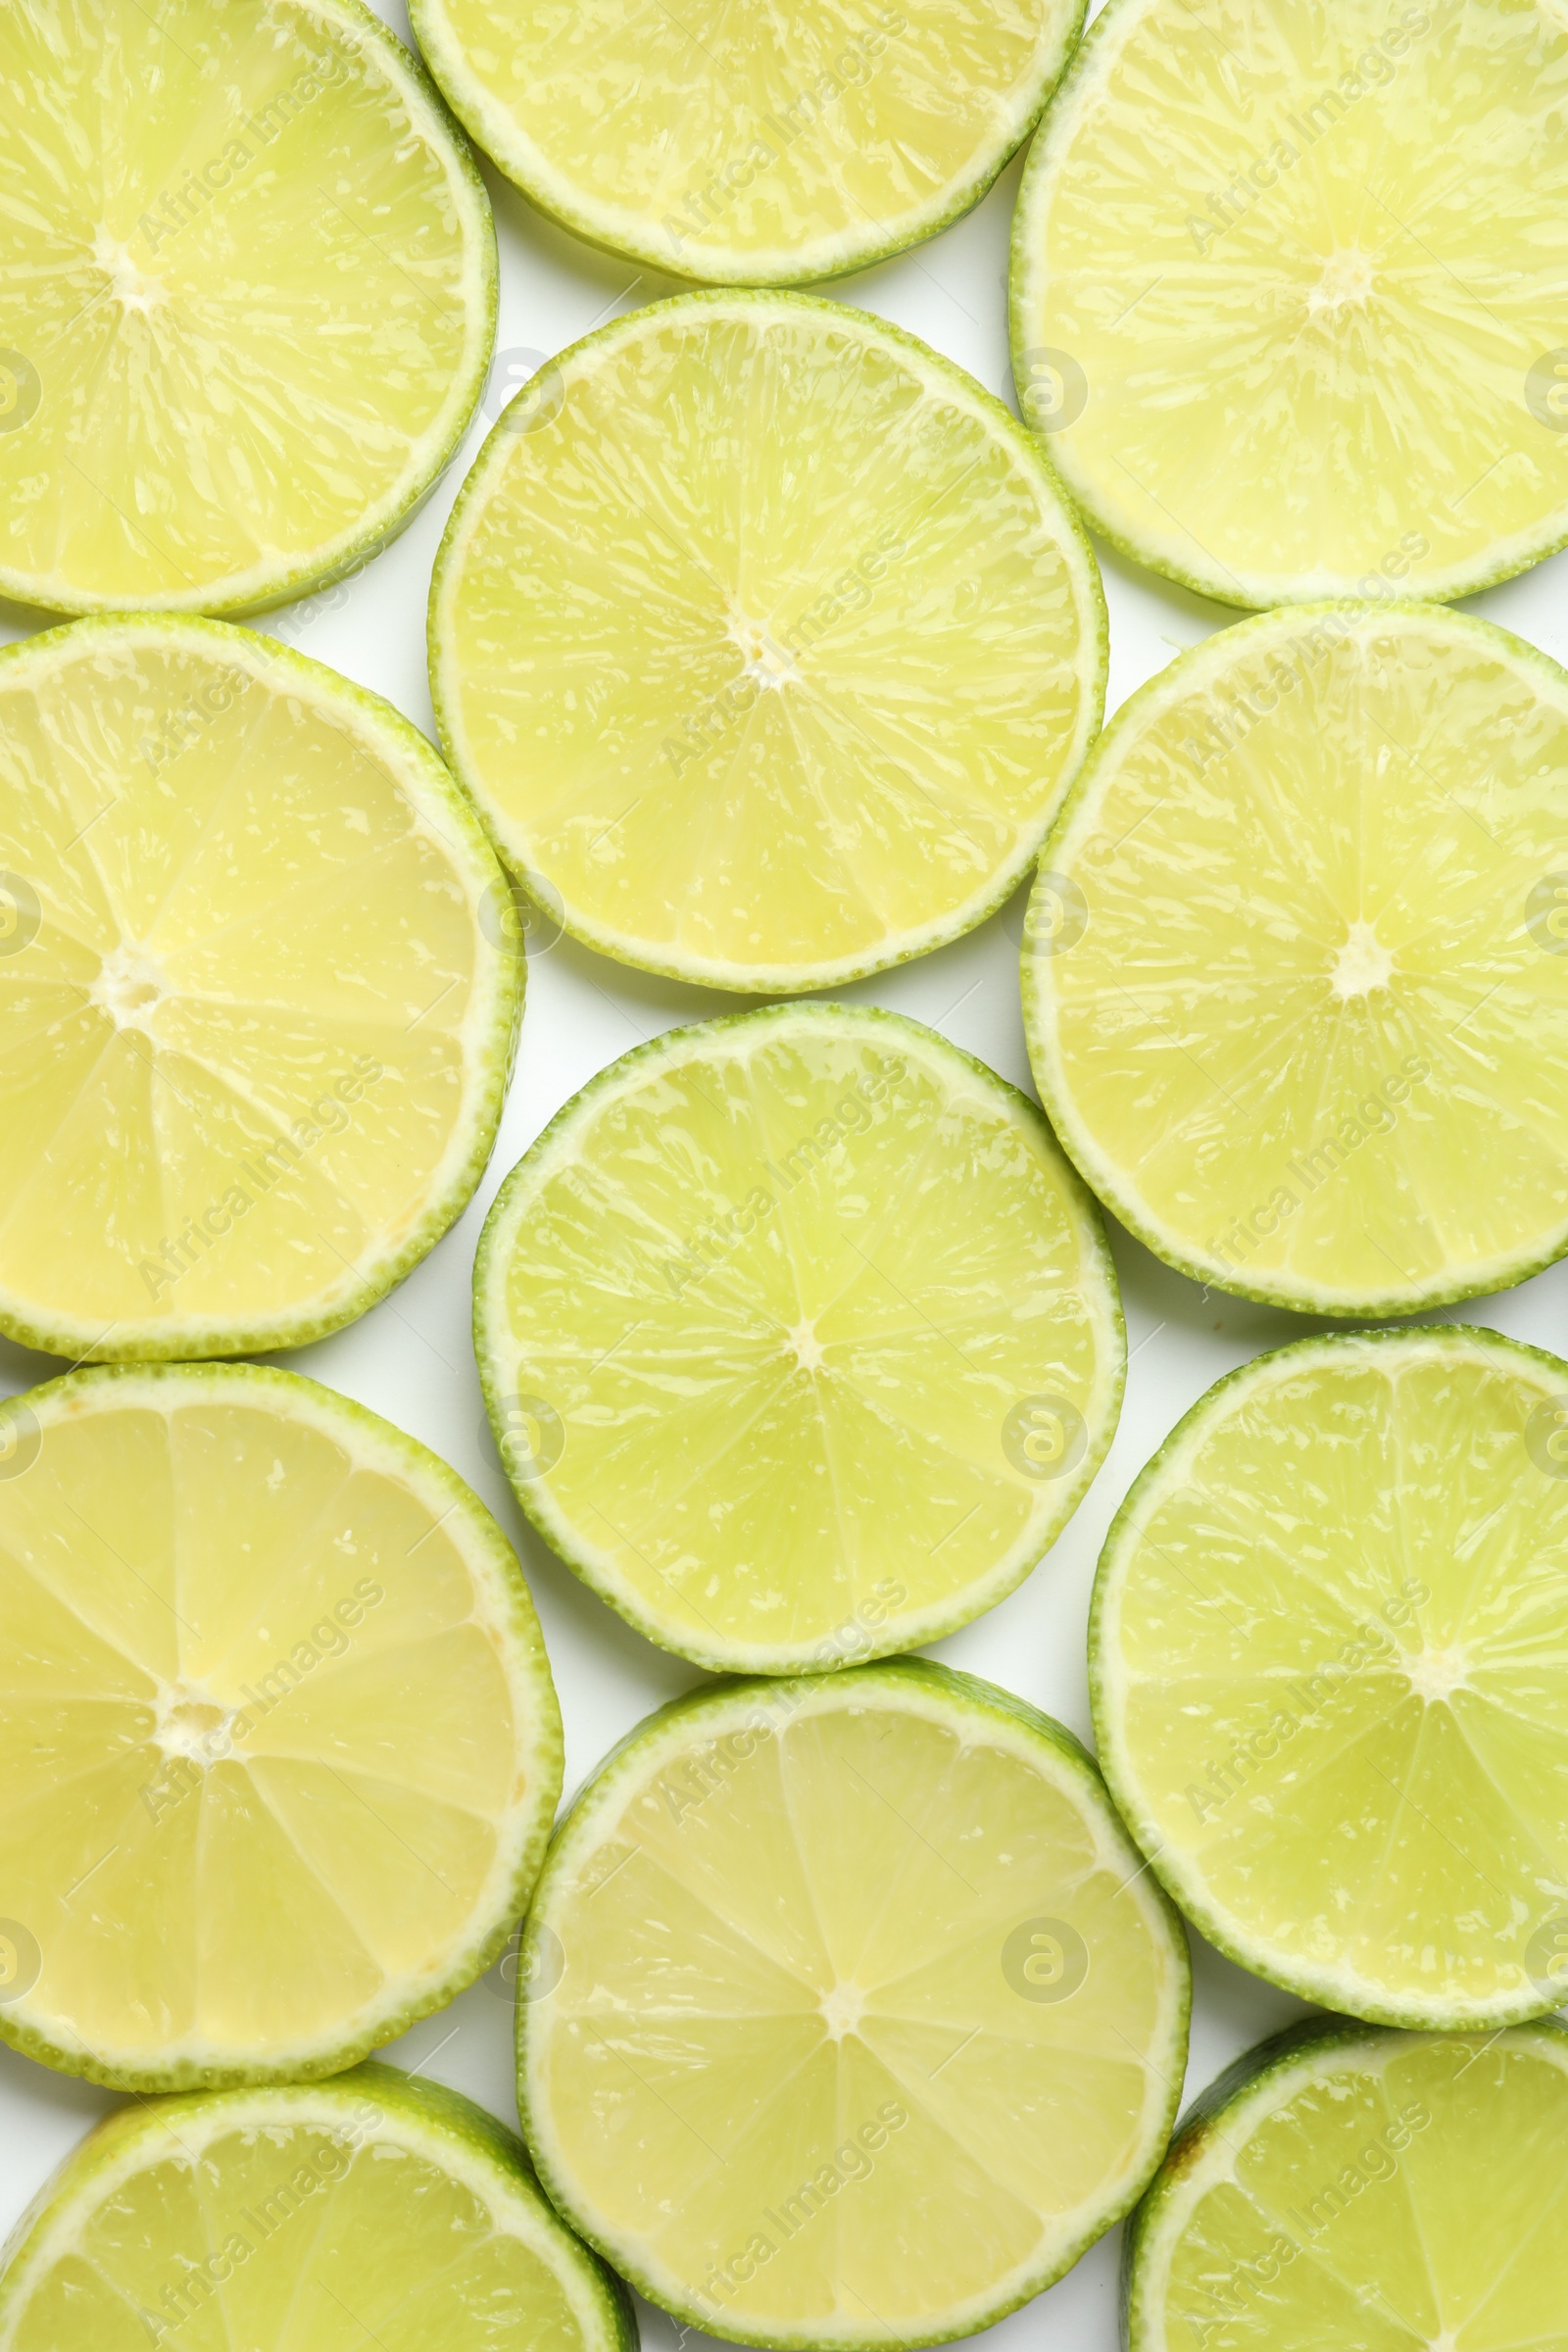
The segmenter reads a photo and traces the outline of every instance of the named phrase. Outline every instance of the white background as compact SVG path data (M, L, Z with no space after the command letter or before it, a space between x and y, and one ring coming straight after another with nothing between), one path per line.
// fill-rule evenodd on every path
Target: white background
M466 1213L399 1291L343 1333L276 1360L356 1397L426 1443L474 1486L517 1545L542 1621L565 1720L567 1796L609 1747L649 1711L704 1678L646 1642L573 1578L529 1529L509 1493L486 1430L469 1340L469 1276L480 1225L503 1177L557 1109L608 1061L667 1027L740 1009L748 1001L635 973L564 941L531 960L520 1051L493 1162ZM1125 1406L1109 1460L1056 1546L1018 1592L931 1653L1010 1688L1091 1740L1084 1635L1095 1561L1115 1505L1168 1430L1214 1380L1253 1354L1325 1326L1207 1293L1165 1268L1110 1222L1132 1352ZM346 588L265 616L261 625L385 697L434 738L423 649L428 577L448 510L491 419L480 415L436 493L404 536ZM1006 242L1020 168L1016 161L973 214L911 254L820 291L871 310L925 339L1015 408L1006 355ZM486 165L502 255L498 352L551 355L612 316L682 289L584 246L545 221ZM1022 897L956 946L842 992L921 1019L1032 1094L1017 998ZM82 2132L119 2100L0 2048L0 2234ZM461 2088L514 2126L510 1999L492 1977L381 2054ZM1110 710L1184 648L1237 616L1100 552L1110 615ZM1113 2352L1119 2230L1048 2293L977 2340L1001 2352ZM1192 1934L1195 1992L1189 2096L1249 2044L1305 2010L1224 1960ZM1568 553L1469 605L1568 662ZM1473 1301L1429 1319L1482 1322L1542 1347L1563 1348L1568 1263L1494 1300ZM58 1375L62 1364L0 1340L0 1394ZM664 2314L639 2306L647 2352L673 2352L681 2333ZM410 33L399 0L371 0L405 41ZM0 617L0 639L25 632Z

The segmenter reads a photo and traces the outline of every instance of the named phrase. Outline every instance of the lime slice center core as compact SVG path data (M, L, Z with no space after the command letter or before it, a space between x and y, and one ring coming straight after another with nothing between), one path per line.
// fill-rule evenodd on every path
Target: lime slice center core
M1347 938L1337 956L1332 977L1332 987L1335 997L1345 1002L1369 996L1373 991L1388 986L1394 971L1394 954L1377 936L1374 925L1359 917L1349 924Z

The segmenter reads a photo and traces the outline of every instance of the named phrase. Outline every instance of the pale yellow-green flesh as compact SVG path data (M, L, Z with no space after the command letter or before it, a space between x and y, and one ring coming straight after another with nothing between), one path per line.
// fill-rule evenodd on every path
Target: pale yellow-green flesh
M1210 643L1108 736L1046 860L1081 889L1088 916L1081 938L1025 959L1031 1053L1052 1118L1097 1192L1155 1249L1213 1280L1299 1305L1354 1311L1504 1286L1561 1250L1568 1221L1568 966L1558 896L1568 905L1568 680L1518 643L1432 612L1322 617L1285 613ZM1055 885L1045 884L1036 914L1048 949Z
M766 282L824 276L932 232L982 190L1026 130L1059 66L1078 13L1063 0L914 0L859 7L829 0L742 13L712 0L669 13L639 0L596 0L564 13L537 0L424 0L413 13L424 53L460 113L504 169L579 232L696 279Z
M1142 560L1234 603L1256 605L1334 592L1456 595L1533 561L1568 533L1568 368L1555 229L1568 189L1568 24L1555 6L1516 0L1416 10L1373 0L1222 0L1198 16L1179 0L1120 0L1091 38L1037 146L1016 227L1013 336L1019 370L1043 388L1057 466L1094 519ZM1088 396L1075 419L1066 408L1055 351L1076 362Z
M1279 1357L1217 1398L1198 1437L1178 1438L1107 1553L1096 1634L1102 1747L1109 1779L1179 1899L1248 1964L1355 2013L1443 2022L1547 2007L1568 1881L1568 1481L1548 1469L1551 1365L1467 1339L1460 1343L1359 1344Z
M495 433L465 496L438 566L431 626L434 691L453 760L511 861L559 895L569 926L624 959L735 987L800 989L919 952L981 919L1023 868L1098 723L1102 654L1092 561L1029 449L975 389L915 346L827 305L705 297L611 330L565 361L530 411L531 428Z
M454 1494L400 1477L384 1446L205 1369L152 1384L116 1380L39 1407L36 1450L24 1429L0 1492L0 1752L9 1798L0 1819L0 1873L8 1910L42 1953L41 1975L4 2014L62 2054L146 2075L178 2066L275 2067L370 2036L437 1986L503 1917L512 1883L545 1772L519 1646Z
M532 2145L574 2215L639 2284L713 2332L894 2341L983 2320L1096 2227L1132 2183L1165 2109L1177 1983L1174 1945L1082 1768L1034 1760L1026 1743L871 1691L862 1677L853 1694L733 1709L664 1747L657 1737L546 1884L537 1915L559 1938L565 1965L556 1991L527 2010L523 2087ZM1082 1938L1091 1960L1076 1993L1054 2003L1022 1996L1004 1972L1004 1947L1017 1928L1042 1916ZM755 1718L766 1726L739 1758L729 1730ZM750 2246L756 2274L747 2281L730 2267Z
M307 2098L232 2110L180 2105L105 2178L85 2182L26 2278L24 2298L8 2311L0 2293L0 2344L6 2352L138 2352L157 2339L190 2352L231 2352L239 2345L267 2346L267 2352L341 2352L348 2343L379 2344L387 2352L492 2352L503 2343L525 2343L539 2352L581 2352L604 2342L611 2331L584 2320L589 2295L570 2286L563 2258L549 2259L549 2225L515 2213L484 2166L466 2167L420 2135L368 2125L375 2110L371 2078L359 2100L335 2102L311 2119ZM215 2288L206 2285L214 2255L220 2275Z
M0 125L11 201L0 218L0 273L9 287L1 339L28 364L20 402L0 399L0 583L10 595L67 611L158 604L236 608L318 576L395 524L446 457L470 403L491 333L490 243L483 202L413 71L332 0L229 0L217 11L197 0L105 12L91 0L24 0L9 11ZM210 202L188 197L185 221L166 200L205 185Z
M267 640L157 621L113 628L92 621L0 670L0 1306L18 1335L75 1353L216 1352L226 1337L256 1347L363 1310L439 1231L494 1109L510 1039L512 974L486 932L484 892L503 885L433 758L389 732L329 674L270 662Z
M1097 1233L1041 1123L932 1039L900 1025L807 1014L714 1030L590 1098L507 1201L480 1275L479 1340L494 1413L530 1398L511 1425L545 1471L518 1488L568 1559L658 1639L694 1655L769 1670L910 1643L986 1606L1032 1565L1070 1510L1107 1437L1119 1388L1122 1344L1112 1280ZM1072 1406L1086 1426L1081 1464L1042 1479L1004 1450L1009 1413L1040 1396ZM530 1413L541 1400L560 1425L557 1447Z
M1388 2045L1370 2062L1352 2049L1281 2085L1248 2128L1223 2111L1189 2180L1179 2180L1157 2228L1157 2249L1142 2258L1135 2295L1148 2294L1148 2325L1133 2329L1133 2352L1420 2352L1434 2345L1482 2352L1561 2352L1568 2339L1568 2071L1558 2045L1520 2034L1489 2048L1481 2039L1414 2040Z

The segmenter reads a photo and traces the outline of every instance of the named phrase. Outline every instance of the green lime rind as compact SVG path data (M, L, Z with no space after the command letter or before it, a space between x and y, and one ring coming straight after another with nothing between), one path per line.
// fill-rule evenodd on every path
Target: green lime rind
M985 1064L923 1024L878 1007L785 1004L667 1031L604 1068L562 1107L504 1180L487 1215L476 1251L473 1281L473 1344L487 1415L504 1467L509 1461L505 1419L511 1375L507 1359L505 1294L508 1250L539 1169L568 1148L573 1129L604 1096L615 1094L631 1072L645 1073L682 1055L689 1046L744 1024L756 1029L809 1018L885 1030L909 1042L921 1054L950 1057L985 1086L1069 1186L1110 1358L1098 1410L1089 1417L1086 1452L1070 1478L1054 1483L1054 1505L1041 1537L1030 1531L985 1581L968 1587L948 1605L897 1620L883 1635L858 1627L853 1653L845 1658L834 1637L785 1650L760 1643L700 1642L647 1607L635 1591L622 1584L550 1496L548 1476L509 1479L519 1505L540 1536L585 1585L651 1642L712 1672L786 1675L831 1668L833 1653L851 1665L927 1645L994 1607L1028 1577L1068 1522L1097 1475L1114 1438L1125 1389L1126 1334L1115 1268L1097 1201L1056 1149L1056 1140L1038 1105Z
M848 1682L906 1690L932 1712L999 1725L1042 1743L1058 1771L1064 1769L1126 1860L1128 1874L1146 1887L1168 1934L1175 1996L1162 2048L1150 2063L1167 2094L1125 2186L1072 2244L1024 2282L984 2307L968 2309L950 2326L911 2335L874 2330L837 2335L813 2329L751 2332L729 2312L720 2321L726 2339L771 2352L866 2352L871 2345L905 2352L964 2337L995 2324L1050 2287L1141 2200L1161 2163L1176 2119L1187 2053L1192 1998L1191 1969L1181 1916L1158 1885L1151 1885L1087 1748L1068 1728L1016 1695L968 1673L923 1658L902 1655L849 1670ZM520 1989L535 1982L544 1989L534 1998L519 1996L516 2008L517 2094L522 2131L538 2180L567 2225L643 2296L686 2327L713 2332L714 2309L672 2298L627 2253L587 2229L566 2181L550 2160L548 2132L529 2083L530 2028L553 1981L543 1944L554 1887L638 1769L645 1752L709 1716L727 1714L751 1696L764 1717L806 1703L815 1691L843 1690L847 1676L842 1672L778 1681L753 1677L699 1689L666 1703L621 1739L576 1792L554 1834L523 1933L517 1975Z
M1125 21L1149 10L1152 0L1106 0L1075 48L1037 128L1021 177L1009 238L1008 327L1010 365L1020 408L1027 414L1028 355L1039 344L1036 327L1042 305L1039 220L1057 162L1057 146L1065 146L1073 129L1072 111L1081 89L1088 93L1103 58L1129 27ZM1276 583L1254 580L1250 586L1221 564L1201 574L1133 537L1110 517L1090 482L1054 455L1055 434L1040 430L1039 436L1059 490L1101 539L1140 569L1160 575L1205 600L1248 612L1289 606L1302 612L1324 602L1327 582L1315 580L1296 597ZM1568 546L1568 525L1556 529L1548 519L1536 536L1519 539L1494 557L1422 576L1422 600L1440 604L1476 594L1515 576ZM1340 593L1352 599L1366 595L1371 574L1346 575Z
M1568 1217L1550 1238L1474 1264L1464 1273L1402 1285L1374 1296L1298 1280L1247 1279L1220 1257L1197 1254L1154 1220L1086 1130L1060 1081L1054 1054L1046 1051L1042 968L1053 960L1032 953L1030 919L1026 917L1020 959L1020 989L1028 1054L1038 1092L1056 1139L1102 1205L1156 1257L1200 1286L1298 1313L1371 1320L1406 1315L1512 1288L1568 1254ZM1066 794L1037 861L1038 874L1072 870L1067 844L1075 822L1095 790L1102 768L1115 763L1124 739L1137 733L1147 715L1183 695L1195 673L1229 668L1232 647L1333 615L1362 618L1429 616L1452 637L1469 637L1516 668L1533 673L1568 712L1568 671L1536 646L1491 621L1429 602L1344 598L1271 609L1228 626L1183 652L1119 705L1091 748ZM1038 880L1029 905L1031 917L1041 895Z
M442 423L409 479L381 498L359 522L306 557L273 566L259 579L247 574L244 586L214 582L153 599L146 610L218 615L253 614L298 600L361 570L414 520L433 493L468 429L484 391L494 347L499 297L499 265L491 201L474 158L435 83L412 50L361 0L304 0L309 10L357 38L416 120L422 117L433 148L446 161L453 211L464 224L472 276L465 350ZM122 609L117 599L51 585L45 598L37 576L0 564L0 594L35 611L72 615L109 613Z
M475 909L477 956L465 1102L442 1181L399 1242L347 1273L335 1303L304 1311L281 1310L235 1325L214 1317L122 1321L104 1327L67 1316L52 1317L0 1289L0 1332L29 1348L85 1362L141 1362L242 1355L304 1346L357 1320L408 1277L466 1207L493 1151L519 1038L525 988L525 953L513 894L469 801L426 738L389 703L318 662L261 633L225 621L163 612L93 614L0 648L0 678L49 653L149 633L155 642L184 639L220 651L265 682L341 714L346 727L396 779L418 816L438 832Z
M512 407L529 397L524 384L488 433L453 504L433 566L427 604L427 649L431 699L443 757L477 809L497 855L524 892L579 943L615 961L669 978L740 994L792 995L840 986L920 956L966 934L997 912L1035 866L1040 848L1088 758L1102 723L1109 657L1108 613L1095 551L1078 514L1035 439L1005 406L957 365L881 317L830 299L765 288L711 288L670 298L598 327L558 353L535 376L567 370L584 354L610 339L643 333L650 318L702 306L813 311L840 330L853 326L887 346L985 423L1029 477L1050 518L1064 562L1072 572L1083 644L1079 669L1084 691L1076 739L1062 765L1063 781L1031 836L969 901L950 915L900 935L881 951L813 965L760 964L744 967L706 958L665 958L627 934L592 922L564 901L551 878L530 865L493 807L466 750L458 717L458 659L452 649L453 612L468 537L516 436L506 420Z
M1407 1350L1412 1343L1460 1354L1478 1347L1491 1355L1512 1359L1544 1376L1554 1396L1568 1394L1568 1361L1485 1327L1443 1325L1318 1335L1262 1352L1221 1378L1181 1418L1134 1480L1107 1529L1092 1589L1088 1635L1088 1679L1098 1763L1122 1823L1176 1907L1212 1946L1245 1971L1300 1998L1375 2027L1411 2032L1461 2033L1538 2023L1559 2004L1537 1991L1488 2003L1392 2002L1379 1998L1345 1971L1293 1966L1239 1931L1229 1915L1214 1906L1144 1802L1127 1751L1107 1662L1111 1655L1106 1621L1114 1588L1141 1532L1141 1514L1163 1486L1171 1462L1211 1421L1223 1418L1232 1394L1256 1381L1264 1368L1289 1358L1301 1364L1387 1348Z
M326 2083L282 2085L272 2089L194 2092L127 2106L115 2112L76 2145L29 2205L0 2254L0 2342L22 2319L32 2282L58 2253L67 2254L83 2221L139 2163L172 2137L188 2155L187 2142L206 2124L223 2130L301 2124L408 2148L458 2178L503 2224L510 2223L572 2294L573 2307L593 2323L583 2328L583 2352L637 2352L638 2331L629 2297L620 2281L566 2229L541 2190L519 2138L485 2110L456 2090L369 2061Z
M934 237L972 211L1035 129L1081 39L1087 0L1078 0L1061 18L1057 40L1042 59L1029 94L1009 110L992 146L965 171L881 234L871 221L857 234L760 253L734 249L704 253L700 267L682 260L682 247L653 224L646 235L607 226L559 177L553 178L532 141L515 129L504 108L480 84L446 23L442 0L410 0L410 23L425 65L457 120L497 168L549 220L598 251L639 262L668 278L704 287L781 288L832 280L875 266Z
M1120 2268L1121 2341L1125 2352L1166 2352L1170 2339L1159 2316L1154 2277L1182 2225L1176 2206L1189 2175L1219 2145L1232 2166L1252 2125L1342 2055L1375 2067L1381 2058L1410 2046L1410 2037L1399 2031L1321 2014L1299 2021L1254 2045L1225 2068L1187 2107L1155 2179L1130 2220L1124 2235ZM1522 2043L1544 2051L1568 2074L1568 2026L1547 2018L1473 2041L1478 2058L1500 2040L1504 2048ZM1432 2034L1422 2038L1446 2040L1470 2037Z
M515 1554L497 1521L456 1472L426 1446L349 1396L298 1374L266 1365L126 1363L76 1370L0 1403L0 1462L7 1457L6 1435L24 1412L42 1428L74 1398L122 1382L145 1389L181 1385L197 1398L219 1393L316 1423L357 1458L406 1482L462 1543L465 1564L487 1591L514 1670L523 1680L529 1710L523 1770L533 1788L511 1868L455 1951L441 1981L411 1999L392 1998L357 2032L301 2045L284 2057L260 2063L238 2055L211 2062L179 2057L149 2065L124 2062L29 2014L26 1997L0 2005L0 2040L59 2073L136 2093L187 2092L313 2082L338 2075L451 2001L498 1960L530 1897L546 1851L563 1783L564 1738L559 1703L537 1614Z

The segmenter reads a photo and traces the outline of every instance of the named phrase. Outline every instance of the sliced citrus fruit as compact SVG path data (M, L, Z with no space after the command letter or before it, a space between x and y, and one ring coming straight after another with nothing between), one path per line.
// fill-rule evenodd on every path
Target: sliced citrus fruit
M863 268L936 233L976 203L1033 125L1079 33L1084 0L1016 0L1004 9L809 0L787 11L738 14L713 3L651 13L623 0L587 0L564 14L539 0L412 0L411 21L428 65L464 124L533 202L576 235L681 278L752 285L802 282Z
M1440 608L1353 606L1279 612L1220 632L1173 662L1116 712L1044 853L1024 935L1023 991L1031 1062L1054 1128L1101 1200L1155 1252L1197 1280L1304 1312L1395 1314L1507 1287L1564 1253L1568 1230L1568 673L1517 637Z
M1568 2035L1556 2024L1514 2029L1492 2038L1402 2034L1307 2023L1250 2052L1200 2099L1129 2230L1125 2340L1131 2352L1416 2352L1417 2347L1556 2352L1568 2304Z
M564 1107L505 1183L484 1229L475 1268L475 1330L482 1384L501 1452L526 1512L576 1572L654 1642L719 1670L785 1672L916 1646L970 1620L1019 1584L1076 1507L1109 1444L1120 1402L1125 1347L1115 1278L1098 1217L1032 1102L932 1031L886 1012L818 1005L775 1008L667 1034L610 1067Z
M124 2087L155 2089L330 2075L446 2002L494 1959L530 1891L561 1788L561 1731L547 1659L525 1585L499 1528L454 1473L410 1438L313 1381L257 1366L113 1367L74 1374L0 1405L0 1681L7 1801L0 1818L0 1884L9 1915L0 1943L0 2035L48 2066Z
M1110 1531L1100 1567L1091 1624L1091 1676L1100 1758L1125 1820L1179 1905L1230 1957L1305 1997L1384 2024L1469 2028L1539 2016L1568 1999L1568 1790L1560 1753L1568 1706L1568 1363L1484 1331L1447 1327L1312 1339L1256 1359L1207 1392L1139 1477Z
M564 2228L539 2189L515 2135L463 2095L372 2062L330 2083L184 2095L121 2109L74 2149L14 2236L0 2283L0 2346L7 2352L143 2352L150 2343L200 2352L263 2345L292 2352L339 2352L352 2342L394 2352L491 2352L504 2341L564 2352L635 2352L636 2332L625 2291Z
M1028 437L999 403L950 363L880 319L830 302L754 293L686 296L616 320L548 365L503 415L459 495L436 564L430 602L431 691L447 750L512 867L588 944L625 961L715 986L773 994L824 986L920 954L977 924L1019 881L1102 716L1105 652L1103 606L1093 555Z
M1111 0L1091 28L1036 141L1020 191L1012 249L1012 343L1020 405L1046 436L1064 481L1097 527L1132 558L1225 603L1254 607L1340 594L1459 597L1520 570L1568 540L1568 350L1556 254L1562 192L1568 184L1568 24L1555 0L1481 0L1462 8L1354 0L1223 0L1200 13L1182 0Z
M645 1723L593 1779L558 1834L524 1936L534 1996L519 2003L519 2110L541 2178L567 2219L652 2300L727 2340L786 2348L929 2344L980 2329L1056 2279L1133 2202L1165 2149L1185 2060L1190 1977L1180 1926L1133 1853L1087 1754L1063 1728L991 1685L921 1661L899 1660L821 1679L721 1686L676 1702Z
M65 612L128 607L236 612L295 596L361 562L406 522L454 451L481 390L495 329L496 259L488 202L474 167L414 59L359 0L179 0L105 13L96 0L24 0L9 12L0 120L10 201L0 213L0 272L8 286L0 365L0 594Z
M469 807L425 740L388 705L268 638L217 622L155 615L86 620L14 645L0 659L0 1328L29 1346L84 1358L193 1356L295 1346L355 1318L405 1275L466 1205L492 1148L520 1014L523 958L510 893Z

